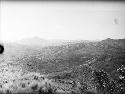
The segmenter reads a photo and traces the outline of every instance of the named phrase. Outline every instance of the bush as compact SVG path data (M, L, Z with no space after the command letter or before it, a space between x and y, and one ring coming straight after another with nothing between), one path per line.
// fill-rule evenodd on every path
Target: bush
M39 94L53 94L53 90L51 89L46 90L48 91L43 90L43 88L40 88L39 90Z
M102 94L115 94L116 90L115 92L116 89L115 88L116 86L114 82L112 81L111 80L106 72L102 71L94 71L94 81L96 85L97 91L101 93Z
M121 94L125 93L125 66L123 64L121 67L117 69L117 71L119 74L118 84L120 85L118 85L119 87L118 86L119 94Z
M87 84L83 82L80 82L81 86L80 88L79 86L79 90L83 93L85 93L87 90Z
M9 89L8 91L7 89L6 94L12 94L12 93Z
M22 88L25 88L26 87L25 83L22 83Z
M33 91L38 90L38 84L34 84L36 85L31 86L31 88Z

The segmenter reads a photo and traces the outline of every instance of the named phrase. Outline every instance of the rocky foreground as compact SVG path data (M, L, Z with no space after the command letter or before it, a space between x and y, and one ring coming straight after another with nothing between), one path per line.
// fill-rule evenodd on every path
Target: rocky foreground
M35 72L22 72L20 67L16 66L17 67L11 66L3 65L1 66L0 75L0 94L124 94L124 86L120 84L116 84L116 82L111 79L109 75L106 72L102 71L98 71L91 68L90 66L86 65L82 65L69 71L66 71L61 73L45 75ZM122 71L124 71L125 69L125 68L122 67ZM119 69L120 70L121 72L121 69Z
M81 87L81 82L80 84L79 80L74 79L61 79L57 77L60 75L49 76L51 75L43 75L39 73L35 72L22 72L21 68L18 66L6 65L2 65L1 63L0 74L0 94L50 94L54 93L61 94L69 94L74 92L81 93L81 90L78 88ZM89 90L96 92L96 89L94 87Z

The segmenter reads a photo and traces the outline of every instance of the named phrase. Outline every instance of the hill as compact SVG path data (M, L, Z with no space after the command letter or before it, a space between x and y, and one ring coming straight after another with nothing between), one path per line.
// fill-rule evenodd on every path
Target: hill
M96 42L86 42L82 41L78 42L72 42L57 46L51 46L43 47L36 45L38 46L33 46L17 44L5 44L5 52L3 56L0 57L4 57L3 63L6 63L12 61L13 65L15 62L23 65L23 63L26 68L26 65L28 70L34 69L31 71L39 71L50 72L61 71L69 69L75 66L78 66L82 64L85 64L94 59L96 60L91 63L91 64L93 67L97 65L100 66L103 64L108 66L110 64L114 66L115 64L117 68L119 66L122 64L124 65L125 46L125 39L115 40L111 39L108 39L104 40ZM33 66L35 64L37 66ZM32 69L32 65L33 67ZM36 69L34 68L36 67ZM43 70L40 70L41 69Z
M87 75L85 76L84 72L85 70L83 66L89 66L91 70L98 71L103 71L107 73L109 78L111 79L117 83L119 83L119 79L120 75L118 71L117 71L121 66L125 66L125 39L105 39L107 40L97 41L81 41L61 42L63 43L57 45L41 46L41 44L43 45L41 41L35 42L37 41L36 39L32 45L16 44L17 43L11 44L5 44L5 52L4 54L0 56L0 61L1 73L5 74L6 72L8 74L13 73L9 76L6 77L11 78L12 74L14 76L12 77L17 77L17 78L26 73L26 74L32 72L43 74L48 76L48 78L52 79L71 80L71 81L76 80L81 77L80 75L84 74L82 77L86 77L89 78L90 77L94 74L90 73L89 77ZM89 79L87 82L92 85L92 83L89 83ZM87 70L85 73L89 74L88 73ZM18 74L18 77L15 75Z

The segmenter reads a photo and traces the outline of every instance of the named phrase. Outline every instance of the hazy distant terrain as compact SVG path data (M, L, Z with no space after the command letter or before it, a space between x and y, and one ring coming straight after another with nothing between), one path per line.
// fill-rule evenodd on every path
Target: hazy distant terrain
M64 94L91 94L86 92L96 92L93 94L124 94L125 88L124 89L125 84L120 84L124 82L125 82L124 76L125 72L125 39L108 39L100 41L60 41L51 41L45 40L38 38L34 38L32 39L23 40L17 43L6 43L4 44L5 48L5 53L2 55L0 55L0 87L3 93L4 92L15 92L17 93L18 91L23 92L27 91L27 93L32 92L40 94L44 94L46 92L50 92L47 94L51 94L51 92L59 94L63 93ZM105 86L99 82L97 81L101 79L105 84ZM113 87L112 86L116 88L110 91L109 87ZM14 85L16 88L20 86L20 88L16 89L14 89ZM25 84L22 90L22 83ZM30 89L28 87L35 87ZM40 92L41 87L43 87L41 91ZM118 70L122 69L122 71ZM13 89L12 87L8 86L13 86ZM104 77L101 76L103 75ZM33 85L35 84L36 86ZM114 86L119 86L117 87ZM36 88L35 90L33 89Z

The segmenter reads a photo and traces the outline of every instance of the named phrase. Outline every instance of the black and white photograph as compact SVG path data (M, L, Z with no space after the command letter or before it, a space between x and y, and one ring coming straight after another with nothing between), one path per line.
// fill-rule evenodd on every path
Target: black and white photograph
M125 94L125 0L1 0L0 3L0 94Z

